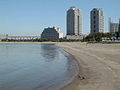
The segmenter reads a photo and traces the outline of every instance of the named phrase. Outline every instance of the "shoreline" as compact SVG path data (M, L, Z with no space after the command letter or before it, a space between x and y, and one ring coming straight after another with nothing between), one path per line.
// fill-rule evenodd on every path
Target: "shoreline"
M74 56L68 52L63 49L66 53L68 53L71 60L74 60L75 65L76 63L77 70L75 71L77 71L75 75L73 76L72 80L68 81L68 84L64 86L61 88L59 89L61 90L68 86L72 84L78 79L81 79L77 77L80 75L80 66L78 62ZM59 48L60 48L60 47L59 46Z
M78 72L68 81L68 84L63 85L63 87L56 89L59 90L120 90L120 44L103 44L95 43L90 44L83 42L56 42L52 43L48 42L44 42L44 43L49 44L54 44L59 48L63 50L69 54L70 56L68 57L72 59L70 60L74 60L78 68ZM42 43L40 42L7 42L8 43ZM6 43L6 42L2 42L2 43Z
M78 62L73 55L63 49L57 45L55 44L58 48L62 49L62 50L69 55L66 56L70 59L68 60L72 60L75 65L77 70L74 71L76 71L70 80L67 81L67 83L63 84L63 86L59 88L57 88L57 90L61 90L67 86L68 86L73 83L77 78L78 80L79 70L80 72L79 67L79 63Z
M68 87L73 84L77 82L80 78L81 81L83 79L78 77L81 76L81 70L80 72L81 68L79 67L81 67L79 63L78 64L78 60L74 57L76 56L74 56L68 52L64 50L66 52L70 55L71 59L74 60L78 70L77 69L77 73L74 75L72 80L70 81L69 82L69 83L61 88L60 89L60 90L64 90L67 86Z
M61 48L68 53L74 57L77 62L79 66L79 75L82 77L84 77L84 79L80 79L79 77L75 77L75 78L72 82L67 85L66 85L62 88L59 89L62 90L120 90L120 55L120 44L89 44L78 42L63 42L61 43L57 43L57 46Z
M69 82L69 83L61 88L58 89L61 90L69 90L67 88L71 89L71 90L75 90L75 88L78 84L79 80L83 80L82 77L85 77L83 75L82 68L79 62L74 55L73 55L62 47L58 45L60 44L56 43L56 47L57 46L66 52L70 55L71 60L74 60L78 70L77 69L77 73L74 75L72 80L67 82ZM81 78L79 77L80 75L81 77ZM60 41L60 43L61 43L61 42ZM71 87L72 85L72 88ZM69 87L70 87L71 88L69 88Z

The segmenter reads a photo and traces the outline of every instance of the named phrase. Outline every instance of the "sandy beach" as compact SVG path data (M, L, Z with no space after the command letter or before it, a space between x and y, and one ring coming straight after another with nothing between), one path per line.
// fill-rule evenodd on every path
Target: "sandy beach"
M61 43L57 43L57 46L61 47L63 49L67 52L71 54L75 59L78 63L79 67L79 73L77 77L68 85L62 88L61 90L120 90L120 44L89 44L78 42L63 42Z

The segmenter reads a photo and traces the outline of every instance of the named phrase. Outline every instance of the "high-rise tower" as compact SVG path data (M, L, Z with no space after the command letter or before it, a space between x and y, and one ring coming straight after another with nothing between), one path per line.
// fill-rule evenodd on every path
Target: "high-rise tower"
M104 32L104 19L103 10L100 8L94 8L90 13L90 17L91 29L91 33L98 32Z
M111 18L109 18L109 31L110 33L114 33L119 31L119 23L116 23L112 22Z
M80 35L82 31L82 16L80 10L74 7L70 7L70 8L67 12L67 35Z
M120 17L119 20L119 26L118 31L120 34Z

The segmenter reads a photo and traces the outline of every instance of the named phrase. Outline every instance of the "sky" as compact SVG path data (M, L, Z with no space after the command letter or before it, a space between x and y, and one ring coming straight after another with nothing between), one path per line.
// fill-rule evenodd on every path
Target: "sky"
M80 9L82 13L83 21L83 29L82 33L87 34L90 32L90 11L94 8L102 8L104 12L105 24L105 32L108 32L108 18L111 17L113 22L118 22L120 17L120 0L0 0L0 34L19 35L40 35L44 28L55 26L60 28L63 33L66 33L66 13L68 9L72 6L76 6L75 7Z

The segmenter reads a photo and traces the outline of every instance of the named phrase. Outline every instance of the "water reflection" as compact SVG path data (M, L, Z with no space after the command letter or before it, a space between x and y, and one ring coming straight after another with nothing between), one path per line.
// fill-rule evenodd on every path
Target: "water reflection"
M75 59L73 57L69 55L70 56L66 58L68 58L68 60L71 60L67 62L66 65L67 69L66 74L66 76L71 77L74 75L76 75L78 71L78 67L76 66L77 64L78 63L74 60L71 59Z
M7 44L1 43L0 48L0 57L2 58L7 57L7 59L9 55L8 51L9 53L9 46ZM1 62L3 60L1 59L0 59ZM0 65L2 64L4 63L0 63Z
M73 76L76 69L74 66L74 64L71 59L70 61L69 59L63 50L59 49L58 48L58 47L52 44L40 44L32 43L34 44L28 43L26 44L0 44L0 90L36 90L38 89L45 88L45 90L49 89L54 90L56 90L56 88L61 87L66 84L68 83L68 82L72 77Z
M41 55L45 58L46 62L51 62L49 61L57 60L59 58L59 54L58 49L54 44L41 44Z

